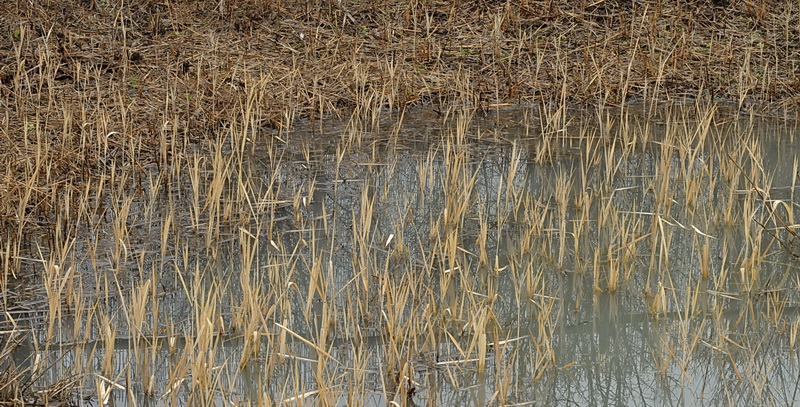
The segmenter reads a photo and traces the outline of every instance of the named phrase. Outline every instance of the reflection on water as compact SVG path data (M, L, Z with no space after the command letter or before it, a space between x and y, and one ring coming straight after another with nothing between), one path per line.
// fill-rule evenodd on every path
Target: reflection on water
M789 253L798 242L768 214L782 210L787 220L798 202L796 191L798 145L794 128L776 122L743 119L711 122L708 140L695 138L704 121L686 116L681 124L627 117L606 128L589 118L576 118L544 153L540 127L525 124L525 109L508 109L472 119L467 142L450 144L435 141L455 130L429 111L407 112L402 128L394 128L390 116L374 134L363 134L362 147L341 155L333 141L345 131L345 123L314 124L314 131L297 131L291 137L320 140L303 152L285 151L281 161L256 148L249 174L264 183L260 187L302 191L307 198L274 208L274 229L259 231L250 277L262 287L285 287L261 299L266 314L255 351L245 332L217 329L205 366L185 358L197 347L198 303L222 286L220 326L232 326L245 310L238 301L247 295L240 286L243 252L241 226L230 229L212 254L202 249L205 236L192 230L188 213L173 220L185 235L179 248L165 252L147 241L161 232L158 225L134 230L127 250L149 256L137 265L161 269L158 308L147 314L147 331L138 335L128 329L127 307L143 275L118 273L116 282L90 277L110 256L92 253L93 261L77 261L87 285L112 284L120 294L100 297L87 317L65 316L56 326L56 343L45 345L34 315L30 325L38 334L22 334L13 355L16 366L50 366L34 370L37 386L57 382L74 369L98 372L84 383L89 404L97 404L96 384L107 380L113 403L154 405L199 403L190 397L202 366L211 371L219 405L281 403L314 405L324 398L338 405L532 405L792 405L800 397L796 347L798 328L798 261ZM112 230L100 228L76 239L76 259L88 259L89 240L111 238ZM114 321L117 333L81 331L86 320L101 314ZM466 203L465 218L450 221L446 215ZM436 249L449 237L458 241L451 253ZM649 140L625 140L620 131L649 135ZM105 366L107 349L114 349L112 369ZM749 146L734 134L753 134ZM175 191L173 206L187 197ZM393 132L400 136L388 143L384 135ZM137 377L152 377L151 389ZM739 169L729 161L744 156ZM332 385L320 389L321 376Z

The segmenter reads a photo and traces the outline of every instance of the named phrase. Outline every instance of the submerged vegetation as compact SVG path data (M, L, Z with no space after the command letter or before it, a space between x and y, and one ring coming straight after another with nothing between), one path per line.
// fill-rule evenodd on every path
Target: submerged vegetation
M790 1L588 2L546 1L384 2L136 1L57 1L0 3L0 132L4 173L0 180L0 405L110 403L182 405L497 405L597 401L607 403L722 400L728 404L792 404L800 370L797 358L800 323L800 237L797 230L798 142L795 118L800 96L800 7Z

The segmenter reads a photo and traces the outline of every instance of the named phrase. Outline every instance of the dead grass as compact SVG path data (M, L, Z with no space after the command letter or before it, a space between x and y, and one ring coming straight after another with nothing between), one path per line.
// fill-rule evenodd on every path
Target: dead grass
M38 2L14 1L0 6L0 31L4 37L0 66L3 142L10 147L4 159L3 195L11 198L0 203L6 230L17 233L36 226L27 213L75 179L88 186L90 176L112 161L144 167L173 164L191 149L214 141L223 134L235 132L231 147L242 148L259 128L290 128L297 118L345 115L356 109L358 117L368 117L382 107L400 108L422 102L444 107L450 102L483 108L510 101L542 104L556 128L563 127L565 106L625 106L630 100L659 101L689 98L734 100L743 109L788 113L797 107L797 7L793 2L728 4L699 1L684 5L603 1L588 5L572 2L524 2L519 4L483 2L340 3L326 2L295 3L235 1L210 5L205 2Z
M797 305L796 154L789 178L763 167L769 154L755 129L758 111L788 117L797 109L797 6L790 2L726 4L699 1L674 7L657 2L390 3L136 2L15 2L0 6L0 91L3 175L0 179L1 304L0 396L17 405L89 397L104 405L113 399L199 405L248 402L256 404L359 404L372 391L385 403L404 404L443 378L453 390L474 374L494 389L479 404L502 403L521 391L513 367L519 364L532 384L575 365L558 350L565 324L580 325L580 312L606 301L612 309L590 315L615 318L618 298L633 298L637 311L661 326L652 348L653 366L665 377L674 367L686 372L706 349L748 369L735 372L747 391L761 395L767 375L758 370L762 344L751 335L761 329L795 349L798 322L791 310ZM406 129L427 113L424 131ZM511 102L525 105L501 121ZM721 111L719 99L733 103L733 112ZM338 128L327 127L336 117L348 119ZM729 312L743 312L732 324Z

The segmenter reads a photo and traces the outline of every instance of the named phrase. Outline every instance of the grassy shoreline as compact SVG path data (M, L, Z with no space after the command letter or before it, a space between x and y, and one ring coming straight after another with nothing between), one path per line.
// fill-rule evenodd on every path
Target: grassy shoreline
M753 124L756 113L795 119L800 95L800 7L789 1L689 1L678 7L656 1L384 2L140 1L65 1L0 3L0 136L5 172L0 179L0 323L0 399L11 405L73 399L83 392L102 404L118 386L115 353L123 344L135 360L120 368L145 396L180 405L180 390L197 404L213 404L218 396L234 397L241 372L266 363L266 384L278 368L301 364L286 348L303 343L316 359L319 400L334 400L351 371L357 376L348 396L360 398L368 381L363 338L384 339L385 395L413 394L416 356L453 344L466 364L474 360L481 371L495 352L499 364L505 349L534 368L537 381L552 367L573 365L571 360L557 360L551 345L560 309L549 280L570 272L588 296L619 291L631 294L643 315L684 315L687 323L706 323L689 317L711 302L713 318L721 318L734 299L748 304L768 294L769 314L751 316L775 325L771 333L794 346L800 324L792 311L798 296L793 276L771 266L777 245L793 246L797 159L773 192L772 175L761 167L766 154ZM692 333L674 324L679 342L664 340L659 369L688 364L706 330ZM60 352L59 343L76 344L65 353L98 361L66 367L63 380L44 390L30 385L59 361L31 359ZM523 104L514 137L477 127L477 114L511 104ZM421 115L420 104L440 127L406 141L423 146L420 156L405 155L403 115ZM500 308L527 309L540 331L502 339ZM674 283L667 273L672 240L688 241L689 283ZM243 341L243 348L231 371L210 369L228 333ZM528 164L553 164L566 154L580 164L567 171L555 165L531 189L520 183ZM298 122L317 124L332 116L344 120L338 130L302 138L291 131ZM728 254L728 238L718 241L710 232L719 225L741 228L747 244ZM477 179L476 156L499 145L503 151L492 173ZM181 355L165 379L150 371L166 350L157 345L167 339L169 355ZM293 402L308 391L301 382L271 394L267 402ZM328 351L333 340L351 344L356 361L348 367ZM645 150L652 152L652 166L629 174L621 164ZM170 312L173 298L183 298L190 315L174 318ZM611 199L628 190L640 193L621 210ZM372 132L388 108L399 121ZM499 280L511 272L515 291L499 293ZM24 363L13 361L15 347L35 349ZM503 232L520 245L499 254ZM711 347L724 353L741 352L721 339ZM745 376L761 394L762 376ZM719 324L714 339L736 334ZM342 288L340 270L353 269ZM590 120L580 121L571 109L579 109ZM333 257L351 250L335 267ZM759 346L740 351L754 357ZM687 358L671 360L677 348ZM616 187L619 176L633 183Z
M209 145L233 131L250 134L265 128L289 129L298 117L358 116L374 118L382 108L400 109L411 104L427 104L442 112L450 106L484 109L507 103L528 103L540 106L544 115L567 108L625 107L631 101L653 107L660 102L696 98L706 103L731 102L743 112L760 112L787 118L796 116L800 95L800 6L790 1L692 1L679 6L657 1L633 2L614 1L438 2L271 2L247 1L129 2L92 0L57 2L12 1L0 4L0 99L4 112L0 126L4 143L11 147L0 159L9 169L2 182L6 190L16 191L15 180L32 169L17 158L32 157L38 150L31 145L51 144L53 154L48 172L58 175L56 181L91 173L109 159L108 153L128 148L142 163L166 164L174 151L164 151L163 142ZM0 205L0 215L14 219L9 211L20 198Z
M47 95L99 91L98 97L121 95L133 103L131 114L136 119L139 108L162 110L166 95L191 95L201 100L176 105L189 120L193 114L214 114L226 118L225 105L240 100L242 94L257 96L267 121L280 122L298 112L319 115L344 113L371 98L372 103L394 108L413 103L460 101L479 107L508 102L561 102L580 106L623 105L632 98L650 101L697 97L735 100L743 107L780 112L797 110L800 52L799 7L792 1L756 2L692 1L677 7L657 1L633 2L607 1L585 2L407 2L376 4L353 2L274 3L253 1L191 2L82 2L34 3L19 1L3 5L0 29L6 38L0 72L7 100L10 91L19 99L49 87Z

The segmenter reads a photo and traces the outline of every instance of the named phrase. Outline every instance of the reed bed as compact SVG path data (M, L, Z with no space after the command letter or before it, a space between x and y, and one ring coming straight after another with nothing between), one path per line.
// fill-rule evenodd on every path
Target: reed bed
M661 120L633 110L593 117L585 111L573 113L581 120L549 139L550 159L529 148L528 134L547 121L536 108L523 108L533 120L510 130L505 123L454 110L436 121L406 121L405 126L361 132L350 120L331 127L307 122L312 131L274 131L246 149L231 148L236 131L204 151L190 151L184 169L112 165L95 177L109 186L100 191L86 189L60 205L54 219L73 217L73 222L55 222L47 240L30 236L15 249L28 254L6 257L20 264L19 272L5 274L4 367L8 400L21 403L88 397L102 404L117 402L300 404L448 402L462 386L482 388L470 397L497 404L556 397L545 390L565 372L593 372L594 359L610 349L583 347L580 331L587 321L597 333L613 325L650 327L648 366L667 378L712 358L721 373L730 366L742 384L735 394L752 400L781 400L763 392L772 358L793 355L797 338L798 259L795 217L796 152L779 159L795 163L789 170L764 156L776 153L775 142L795 146L796 140L756 136L761 119L736 117L713 105L673 105L661 112ZM330 142L319 142L319 131L343 135ZM296 139L297 149L278 141L278 137ZM620 147L623 139L638 140L637 147ZM189 174L185 179L170 178L177 170ZM542 385L520 387L520 379ZM765 340L776 351L765 353Z
M37 4L19 1L0 6L4 62L0 69L4 176L0 182L2 314L0 318L0 400L7 405L66 403L316 405L511 404L597 398L572 377L609 381L598 367L630 364L657 377L620 391L648 403L676 397L668 389L687 388L690 398L713 394L730 403L784 404L790 396L769 384L796 376L800 239L795 218L798 161L793 116L796 105L796 5L747 3L735 8L694 1L690 10L652 2L543 3L286 3L221 2L211 10L202 2L81 3ZM631 361L612 357L625 348L647 349ZM766 125L764 114L783 116L780 132ZM704 368L715 381L692 377ZM700 395L692 380L706 384Z

